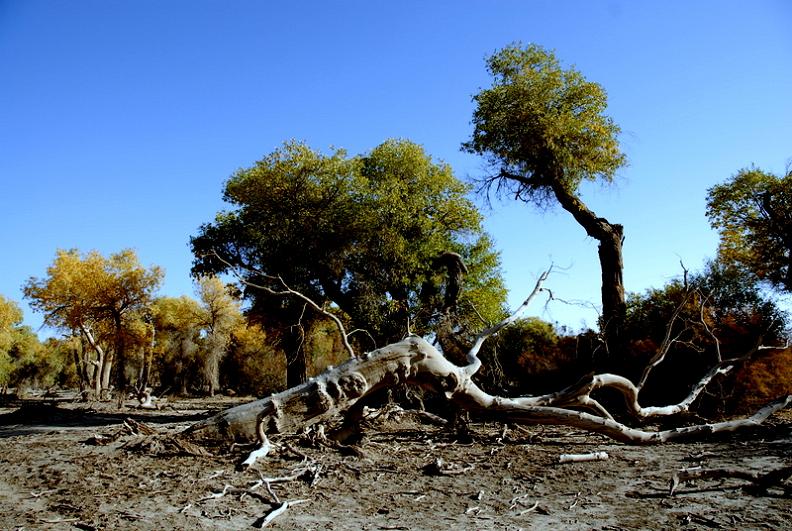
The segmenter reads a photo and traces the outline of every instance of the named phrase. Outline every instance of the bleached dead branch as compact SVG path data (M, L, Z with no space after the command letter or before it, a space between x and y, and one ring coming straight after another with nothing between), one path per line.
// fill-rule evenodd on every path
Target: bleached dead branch
M757 426L773 413L788 406L792 396L785 397L767 406L749 418L656 431L633 428L615 420L602 405L591 396L592 392L605 388L615 389L625 397L629 413L638 418L673 415L686 411L713 378L730 370L733 360L723 361L706 374L683 401L674 405L645 407L639 404L640 388L628 379L614 374L594 374L559 392L534 397L526 396L513 398L489 395L471 379L482 365L478 353L484 341L514 321L543 288L543 284L551 272L551 268L539 277L532 292L514 314L479 334L467 355L467 365L462 367L455 365L423 338L415 336L348 360L338 367L328 370L305 383L264 399L227 410L214 417L191 426L183 435L208 442L258 439L263 446L267 433L294 432L330 420L346 411L363 398L380 389L403 384L413 384L440 392L464 409L511 423L567 425L602 434L619 441L635 444L652 444L688 439ZM656 366L668 350L663 346L660 358L650 361ZM666 342L669 346L674 340L669 331ZM595 414L568 408L591 409ZM346 336L340 321L335 318L340 331ZM309 299L295 291L294 295L304 300ZM277 293L269 288L258 286L266 291ZM305 301L317 309L317 304Z

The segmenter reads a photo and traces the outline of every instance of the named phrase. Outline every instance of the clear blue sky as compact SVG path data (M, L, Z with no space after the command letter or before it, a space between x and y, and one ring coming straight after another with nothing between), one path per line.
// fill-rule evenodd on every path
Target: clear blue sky
M512 41L533 42L555 50L564 64L572 64L609 92L609 113L623 129L622 144L630 162L612 187L586 186L582 198L600 215L625 226L625 282L631 292L659 286L680 273L679 260L694 270L715 253L717 240L704 215L706 189L751 164L781 174L792 153L792 3L785 1L728 2L506 1L293 2L170 0L112 1L0 0L0 294L21 302L21 286L29 276L43 276L58 248L96 249L106 254L131 246L146 265L157 264L167 269L162 295L192 294L188 238L223 206L220 199L223 182L235 169L249 165L289 138L301 139L322 150L334 145L359 154L392 137L410 138L453 166L461 179L482 175L482 162L458 149L471 133L472 95L489 84L483 58ZM595 245L563 210L540 213L528 205L497 201L486 212L488 229L501 251L511 304L516 305L550 261L569 268L549 281L559 297L599 304L599 272ZM555 304L534 313L576 328L596 321L593 311ZM27 323L36 328L42 320L24 305Z

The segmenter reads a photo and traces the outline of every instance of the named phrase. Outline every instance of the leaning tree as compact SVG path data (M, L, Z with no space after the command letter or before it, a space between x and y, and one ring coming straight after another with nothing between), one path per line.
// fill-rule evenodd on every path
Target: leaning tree
M555 201L573 216L589 236L597 240L602 279L602 304L601 327L608 348L618 355L623 354L622 335L626 312L622 260L623 227L597 215L579 197L579 187L583 181L612 181L617 170L625 164L625 157L620 150L617 138L620 129L605 113L606 93L600 85L586 80L575 68L563 68L553 53L535 45L524 47L512 44L488 58L487 68L493 78L493 85L474 96L476 106L473 116L474 131L470 140L462 145L466 151L484 156L492 169L491 175L484 180L485 188L510 193L517 199L539 205L548 205Z

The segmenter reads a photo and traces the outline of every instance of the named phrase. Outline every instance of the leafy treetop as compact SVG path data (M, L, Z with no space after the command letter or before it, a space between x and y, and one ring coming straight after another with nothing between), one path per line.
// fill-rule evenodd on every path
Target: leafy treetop
M792 292L792 172L784 177L779 177L756 168L747 168L740 171L723 184L712 187L708 192L707 215L713 228L717 229L720 237L719 253L721 261L741 267L780 290Z
M587 80L574 68L563 69L554 53L536 45L522 46L515 44L498 51L487 60L487 69L493 77L493 85L475 95L476 109L473 116L474 133L469 141L463 144L463 149L484 156L499 173L488 182L505 188L523 200L544 204L553 193L553 186L560 186L567 193L575 193L581 181L601 179L610 182L618 168L625 164L625 156L621 153L617 139L620 129L604 112L607 104L606 92L599 84Z
M297 142L288 142L250 168L238 171L227 181L224 198L234 209L217 214L214 222L203 225L191 242L196 257L193 274L213 273L226 270L226 265L211 255L217 253L230 263L244 265L270 276L269 280L248 270L248 280L269 283L276 277L322 304L340 309L358 327L365 328L381 342L400 338L410 324L413 332L422 333L439 308L440 275L432 268L433 259L445 251L457 252L474 263L468 264L478 288L487 286L488 298L479 289L478 298L497 301L483 305L500 313L505 294L497 267L498 259L481 227L481 217L466 195L469 189L455 178L449 165L434 162L419 145L403 140L389 140L362 156L350 157L341 149L325 155ZM293 323L300 316L303 307L282 300L274 304L250 290L245 294L254 299L254 312L282 315ZM286 316L288 307L294 307L291 316Z

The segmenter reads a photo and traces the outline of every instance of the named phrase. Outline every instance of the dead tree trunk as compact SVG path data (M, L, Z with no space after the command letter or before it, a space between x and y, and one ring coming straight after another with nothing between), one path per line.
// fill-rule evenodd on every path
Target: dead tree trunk
M649 431L633 428L614 420L610 415L601 416L566 408L572 405L583 407L591 406L588 395L594 388L611 387L628 395L634 388L629 381L616 375L598 375L585 385L577 384L562 392L536 397L509 398L490 395L481 390L471 379L474 366L459 367L451 363L429 343L420 337L410 337L402 341L351 360L300 385L264 399L232 408L188 428L183 435L197 442L213 444L255 440L265 434L293 432L340 415L362 398L380 389L406 383L420 386L444 393L450 400L464 408L495 419L518 423L568 425L605 435L618 441L635 444L650 444L694 438L719 432L728 432L758 425L771 414L792 403L792 395L777 401L750 418L660 431ZM636 404L637 410L644 417L676 414L682 409L678 405L665 408L642 408Z
M451 401L464 409L489 417L515 423L567 425L602 434L618 441L635 444L650 444L687 439L757 426L772 413L792 404L792 394L766 407L750 418L657 431L638 429L617 421L591 394L598 389L609 388L623 395L629 412L636 420L684 413L712 379L732 368L725 362L714 368L692 389L689 396L679 403L662 407L642 407L639 402L640 389L628 379L614 374L594 374L561 391L541 396L511 398L491 395L479 388L472 379L482 365L477 353L486 339L517 319L517 315L541 290L549 271L540 277L532 293L515 314L481 333L467 353L466 366L455 365L423 338L414 336L358 357L353 357L341 365L288 390L251 403L232 408L188 428L182 435L199 442L212 444L259 440L264 448L268 444L267 434L293 432L341 415L363 398L381 389L404 384L416 385L442 393Z

